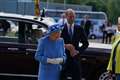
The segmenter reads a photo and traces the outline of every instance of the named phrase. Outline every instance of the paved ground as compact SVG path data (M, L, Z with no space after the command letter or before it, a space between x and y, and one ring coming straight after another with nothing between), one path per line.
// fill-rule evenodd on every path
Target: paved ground
M102 39L89 39L89 42L95 42L102 43Z
M102 39L89 39L89 47L92 48L98 48L107 49L111 49L112 48L112 44L107 44L103 43L105 44L102 43ZM83 45L81 44L80 42L79 46Z

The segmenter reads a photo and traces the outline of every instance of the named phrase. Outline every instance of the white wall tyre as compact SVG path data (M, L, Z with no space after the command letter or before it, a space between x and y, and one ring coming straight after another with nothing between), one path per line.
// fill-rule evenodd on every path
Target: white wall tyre
M93 34L91 35L90 36L91 39L96 39L96 35Z
M101 74L99 78L99 80L113 80L113 78L110 78L107 72L105 72Z

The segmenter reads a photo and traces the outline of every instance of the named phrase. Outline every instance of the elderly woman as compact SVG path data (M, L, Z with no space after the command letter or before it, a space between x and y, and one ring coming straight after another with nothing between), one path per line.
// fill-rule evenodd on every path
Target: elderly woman
M66 57L64 47L64 42L62 38L60 38L61 34L62 27L60 26L62 25L56 24L49 27L49 28L46 36L38 40L38 45L37 50L35 55L35 59L40 62L38 63L40 64L39 67L38 80L59 80L59 77L62 66L61 65L66 59Z

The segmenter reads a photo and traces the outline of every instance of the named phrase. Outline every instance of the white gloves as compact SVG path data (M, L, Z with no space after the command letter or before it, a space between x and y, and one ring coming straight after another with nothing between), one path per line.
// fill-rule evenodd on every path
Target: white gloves
M59 64L63 63L63 58L47 58L47 63L54 64Z
M60 63L59 64L63 63L63 58L56 58L56 62Z

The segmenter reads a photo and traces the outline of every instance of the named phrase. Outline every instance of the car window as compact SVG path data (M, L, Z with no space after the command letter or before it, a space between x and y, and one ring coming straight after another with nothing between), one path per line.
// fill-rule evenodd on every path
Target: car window
M2 20L4 19L0 19L0 41L5 41L3 42L8 41L15 41L16 42L18 36L16 34L18 31L17 23L14 21L4 20L6 19Z
M94 25L98 25L98 21L92 20L92 24Z
M26 43L37 43L37 40L45 35L45 34L47 30L46 27L45 29L43 25L30 24L32 25L28 25L26 28Z
M3 20L1 18L0 23L0 42L13 42L20 43L18 42L22 43L20 42L24 43L29 44L27 43L31 44L29 43L33 44L38 42L36 41L43 36L46 32L47 30L45 26L46 25L40 24L42 25L38 25L35 23L23 22L19 23L19 21Z

